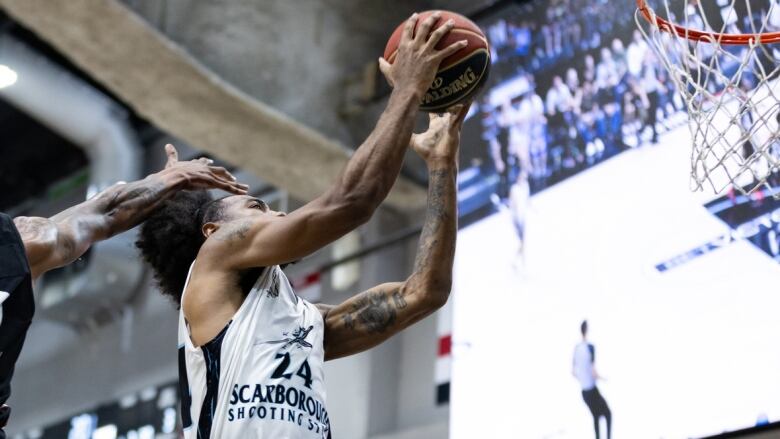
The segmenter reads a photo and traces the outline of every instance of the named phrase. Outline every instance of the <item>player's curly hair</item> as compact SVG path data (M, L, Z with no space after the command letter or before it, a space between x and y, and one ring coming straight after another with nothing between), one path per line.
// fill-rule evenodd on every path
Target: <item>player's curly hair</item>
M205 240L201 230L203 224L219 220L223 214L219 200L213 199L209 193L202 191L180 191L164 202L148 217L141 227L136 245L140 250L143 258L153 269L155 279L163 295L170 297L176 304L180 304L186 278L190 267Z

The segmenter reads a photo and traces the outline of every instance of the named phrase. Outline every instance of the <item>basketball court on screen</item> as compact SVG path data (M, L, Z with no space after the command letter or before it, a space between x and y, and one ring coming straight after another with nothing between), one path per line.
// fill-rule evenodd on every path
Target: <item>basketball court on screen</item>
M751 244L739 239L660 272L655 266L730 233L729 227L702 207L714 194L689 192L690 134L686 125L662 136L660 145L628 151L533 196L527 214L525 268L516 263L517 240L508 213L498 212L460 231L455 269L451 434L454 439L477 437L580 438L592 435L592 418L571 372L574 347L580 340L579 325L586 318L590 324L589 339L596 347L596 368L605 379L598 384L613 413L613 438L672 438L695 437L755 424L761 416L780 417L780 298L773 287L780 276L780 264Z

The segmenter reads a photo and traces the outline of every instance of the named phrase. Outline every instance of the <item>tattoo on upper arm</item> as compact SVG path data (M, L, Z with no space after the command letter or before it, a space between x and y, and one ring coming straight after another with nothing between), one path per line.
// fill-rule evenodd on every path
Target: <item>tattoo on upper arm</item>
M342 318L345 328L351 330L356 330L358 322L368 333L382 333L395 324L397 319L397 309L406 308L407 304L399 289L389 290L391 291L375 290L370 290L359 296L351 306L351 310L344 314Z
M353 308L356 312L359 322L366 328L369 333L381 333L396 322L396 311L394 307L390 302L386 293L381 291L368 291Z
M347 313L343 315L344 324L347 329L354 330L355 328L355 323L353 318L351 314Z
M400 291L401 290L395 290L392 295L393 301L395 305L396 308L402 309L406 307L407 303Z

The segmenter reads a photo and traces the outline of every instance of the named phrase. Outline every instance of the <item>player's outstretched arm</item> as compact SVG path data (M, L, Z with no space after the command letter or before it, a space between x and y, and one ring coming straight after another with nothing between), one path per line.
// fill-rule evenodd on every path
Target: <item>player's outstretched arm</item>
M337 306L319 305L325 321L325 359L334 359L363 351L372 347L432 313L446 303L451 289L457 227L457 193L458 151L460 136L460 129L469 107L463 105L441 116L432 115L429 129L426 133L412 137L412 147L427 161L429 172L428 205L415 263L414 272L405 282L384 284L357 295Z
M14 222L21 235L34 279L52 269L69 264L79 257L94 243L130 229L141 222L163 201L179 189L220 189L237 194L246 194L247 186L239 184L225 168L212 166L212 161L206 158L185 162L179 162L175 148L171 145L166 145L168 160L165 169L138 181L111 186L90 199L49 218L35 217L16 217Z
M314 200L286 216L262 216L249 220L242 221L214 232L215 239L207 240L201 253L219 266L233 270L282 264L298 260L334 241L367 221L388 194L399 174L406 149L409 143L421 99L433 81L440 62L466 45L465 40L455 43L440 51L434 47L453 26L451 21L431 32L440 15L434 14L424 20L414 34L417 18L416 13L406 22L396 58L392 65L380 58L380 69L394 88L386 108L373 131L353 155L330 189Z

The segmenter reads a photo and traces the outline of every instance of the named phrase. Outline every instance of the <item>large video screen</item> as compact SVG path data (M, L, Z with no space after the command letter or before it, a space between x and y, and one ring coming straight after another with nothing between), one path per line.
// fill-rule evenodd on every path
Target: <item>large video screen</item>
M650 49L635 30L634 1L578 0L541 0L524 3L509 3L477 20L493 44L491 80L464 127L460 206L465 225L459 233L453 299L451 411L451 437L586 438L619 438L691 438L702 437L780 421L780 204L765 190L746 197L733 190L723 194L690 191L690 135L683 103Z

